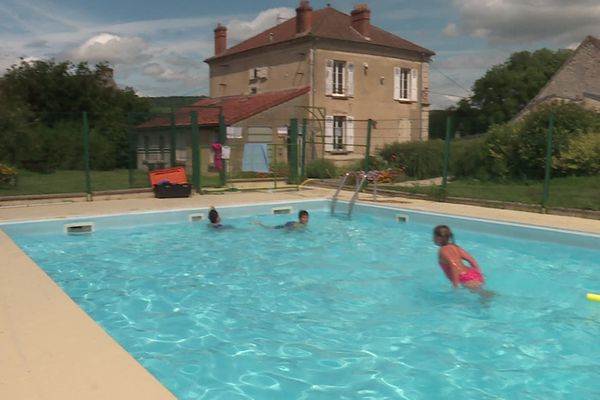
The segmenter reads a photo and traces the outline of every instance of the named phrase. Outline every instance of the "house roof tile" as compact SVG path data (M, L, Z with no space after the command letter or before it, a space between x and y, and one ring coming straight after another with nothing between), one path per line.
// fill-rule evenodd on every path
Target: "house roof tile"
M351 21L352 17L331 7L327 7L313 12L311 30L298 34L296 32L296 17L292 18L244 41L226 50L217 56L210 57L204 61L209 63L215 60L254 49L308 37L315 37L342 40L346 41L376 45L421 53L431 57L434 52L377 27L371 24L370 33L368 38L362 35L352 27Z
M309 92L309 87L269 92L251 95L240 95L201 99L190 105L179 109L175 113L175 125L179 127L191 126L191 113L196 110L198 117L198 124L202 126L218 125L220 111L222 110L227 125L231 125ZM139 129L158 128L163 128L171 126L171 120L170 116L164 116L151 119L137 126Z

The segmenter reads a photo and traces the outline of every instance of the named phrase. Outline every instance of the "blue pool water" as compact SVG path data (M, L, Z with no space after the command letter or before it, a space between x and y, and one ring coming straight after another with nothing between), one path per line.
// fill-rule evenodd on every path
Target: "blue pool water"
M303 233L264 229L250 223L258 218L221 210L223 220L236 228L214 232L203 222L179 222L150 225L131 223L98 229L92 235L67 235L44 229L5 228L15 241L99 324L180 399L591 399L600 397L600 304L585 301L585 292L600 291L600 249L589 246L563 246L558 243L521 239L518 227L469 229L469 223L436 215L434 223L449 222L455 229L457 241L477 258L496 297L487 303L465 290L454 291L436 263L437 248L431 243L431 224L418 222L417 216L402 224L395 220L396 211L359 207L351 220L330 216L323 207L312 212L309 229ZM292 219L293 215L265 215L260 220L273 225Z

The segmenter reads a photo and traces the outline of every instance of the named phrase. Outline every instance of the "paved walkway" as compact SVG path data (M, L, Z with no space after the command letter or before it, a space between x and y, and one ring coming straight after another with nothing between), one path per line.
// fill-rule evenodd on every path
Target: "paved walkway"
M28 257L0 230L0 358L0 399L169 399L175 397L111 338L86 314ZM82 201L41 201L17 204L0 204L0 222L154 210L164 210L263 202L323 198L331 197L335 190L319 188L304 188L299 191L278 192L273 191L214 194L181 199L156 199L147 193L134 198L122 196L88 202ZM378 196L376 203L393 207L516 222L596 233L600 234L600 221L455 204L437 203L422 200ZM372 201L373 195L361 193L360 200ZM348 199L352 193L344 192L341 197Z

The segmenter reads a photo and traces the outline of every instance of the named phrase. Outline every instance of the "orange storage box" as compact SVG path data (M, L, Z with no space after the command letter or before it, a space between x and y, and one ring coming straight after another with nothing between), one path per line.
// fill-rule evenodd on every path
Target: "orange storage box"
M150 181L156 197L161 198L190 197L191 192L191 187L187 180L187 178L184 167L174 167L172 168L161 169L150 171L149 173Z

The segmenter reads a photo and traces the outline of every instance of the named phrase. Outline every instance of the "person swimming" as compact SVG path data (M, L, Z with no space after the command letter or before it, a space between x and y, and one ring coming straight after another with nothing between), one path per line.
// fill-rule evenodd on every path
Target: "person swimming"
M306 227L309 221L309 215L308 211L304 210L300 210L298 214L298 221L289 221L281 225L277 225L273 227L265 225L261 221L256 221L253 223L266 228L280 229L291 230L302 229Z
M433 233L433 242L440 247L438 254L438 260L441 268L446 276L452 283L454 288L458 288L459 284L468 289L479 294L483 297L487 298L491 297L496 293L483 288L485 279L480 267L476 260L465 250L455 244L453 234L449 227L445 225L439 225L434 228ZM470 264L466 266L463 260Z
M209 227L213 228L214 229L223 229L232 228L232 226L231 225L227 225L221 224L221 219L219 214L215 208L211 206L210 212L209 210L208 217L210 222Z

